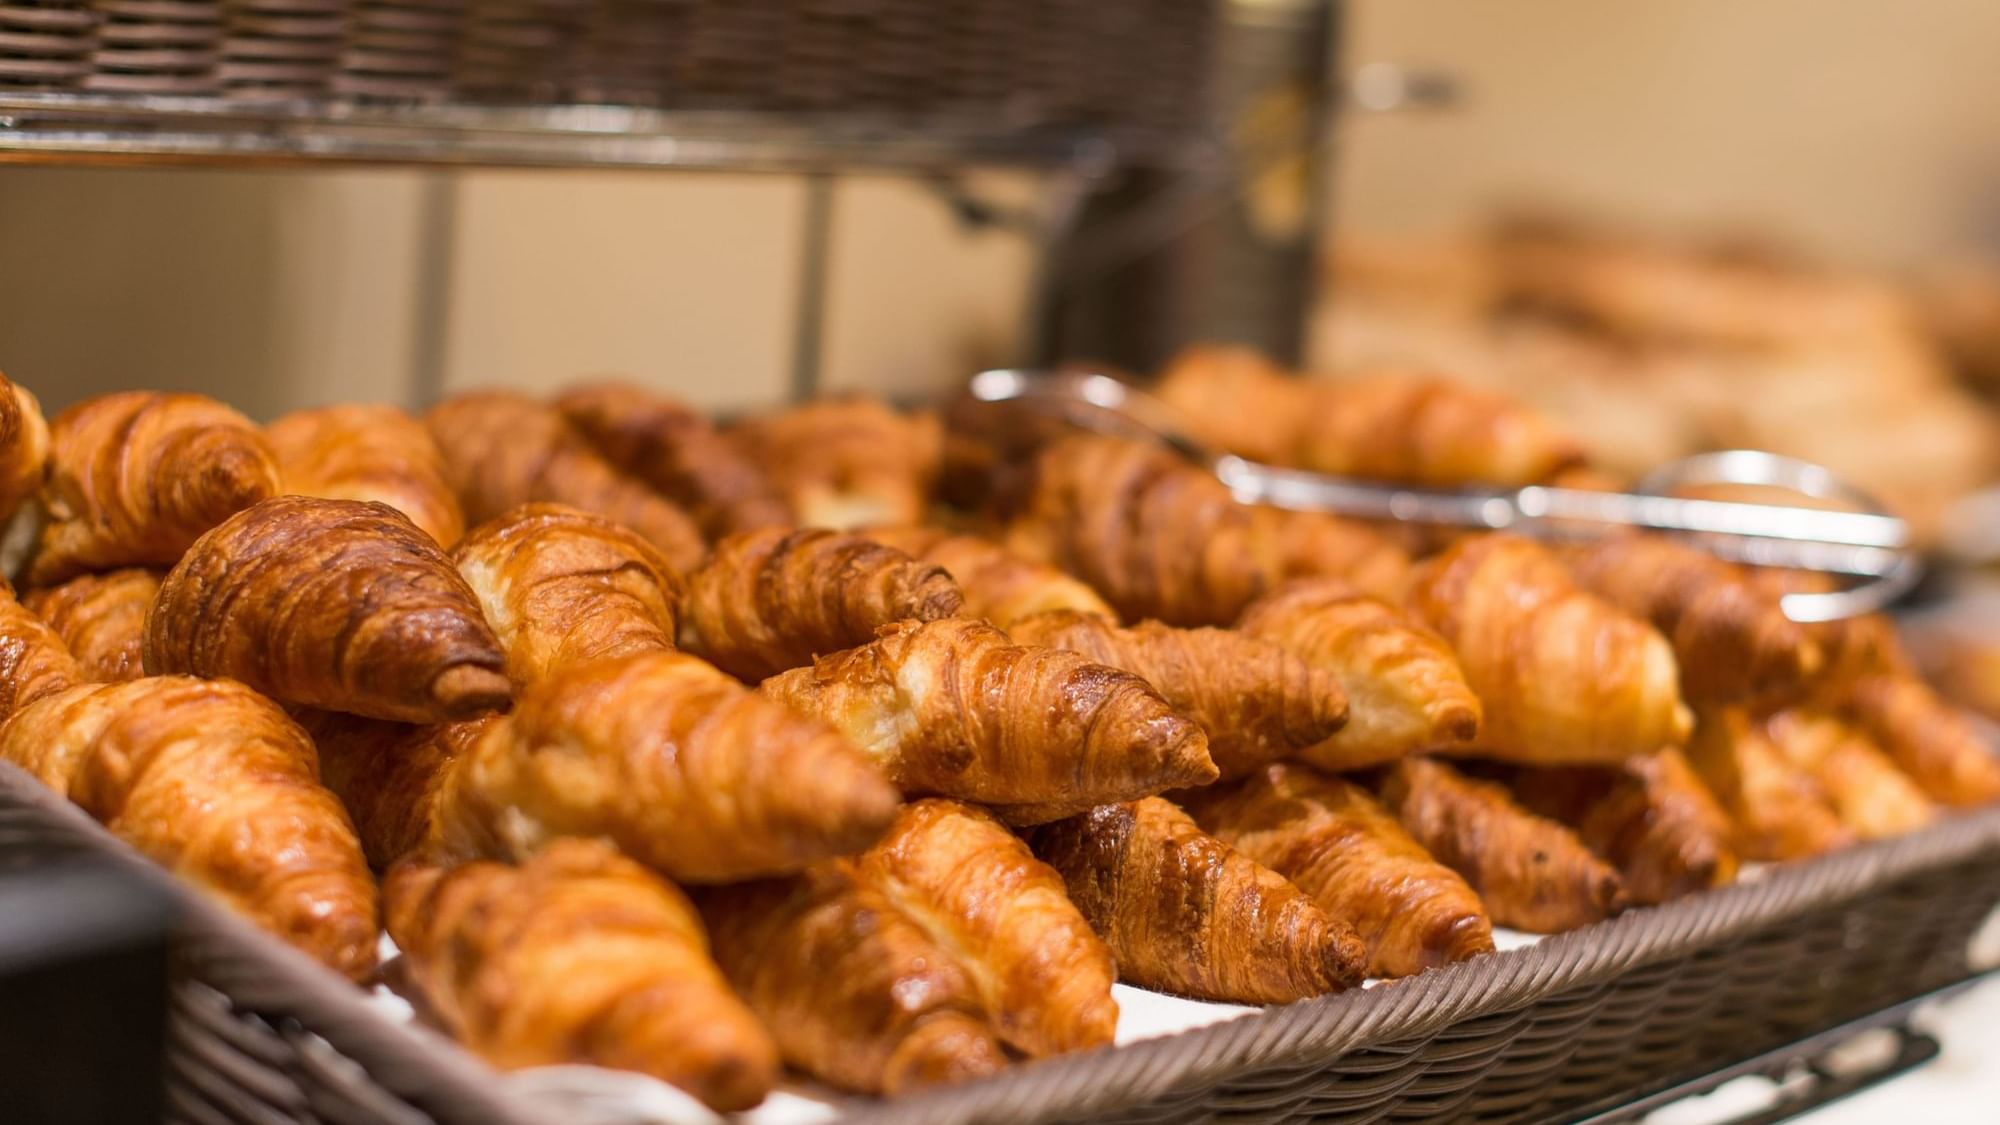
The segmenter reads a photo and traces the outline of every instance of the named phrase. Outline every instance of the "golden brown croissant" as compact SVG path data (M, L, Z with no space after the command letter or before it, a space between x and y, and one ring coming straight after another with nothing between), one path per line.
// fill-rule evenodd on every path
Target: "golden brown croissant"
M1937 806L1862 733L1833 717L1804 708L1787 708L1767 717L1764 731L1778 751L1817 781L1842 823L1863 840L1888 838L1924 827L1937 818Z
M826 719L880 764L905 792L951 796L992 805L1010 823L1023 824L1055 819L1101 804L1212 782L1218 774L1199 726L1178 715L1143 680L1069 652L1012 644L1005 634L984 622L954 618L887 627L876 641L765 681L763 692L806 714Z
M1297 764L1273 764L1241 782L1187 793L1186 809L1204 829L1300 886L1329 916L1352 924L1368 947L1368 975L1399 978L1493 950L1492 925L1478 896L1460 876L1434 859L1398 825L1397 819L1358 786Z
M1812 776L1789 761L1772 743L1761 726L1744 708L1725 708L1704 712L1688 750L1689 760L1735 824L1735 847L1747 860L1784 861L1822 854L1855 843L1856 835L1842 823L1821 786Z
M744 1110L761 1102L779 1077L777 1049L754 1016L732 992L711 957L700 919L683 894L601 841L564 839L517 867L477 861L450 870L418 859L398 866L383 885L388 929L402 951L409 976L446 1028L480 1056L501 1069L585 1063L644 1073L681 1088L718 1111Z
M1680 750L1669 749L1632 758L1616 767L1518 767L1502 773L1509 787L1526 808L1572 826L1586 845L1618 867L1632 903L1654 905L1733 881L1740 865L1732 844L1733 824Z
M1163 798L1150 797L1134 802L1102 806L1080 815L1028 830L1034 852L1061 873L1071 899L1110 946L1120 979L1142 987L1207 1000L1246 1004L1281 1004L1358 985L1364 974L1366 950L1350 925L1327 916L1294 884L1204 832L1182 811Z
M1019 556L995 541L933 527L868 528L866 537L948 571L963 595L963 614L983 618L1005 630L1012 622L1047 610L1062 609L1113 618L1113 611L1092 588L1054 567Z
M1892 620L1885 614L1876 613L1801 625L1824 654L1819 681L1837 691L1839 685L1860 677L1880 675L1914 676L1915 665L1903 645ZM1757 567L1743 571L1750 583L1769 598L1780 599L1792 593L1810 594L1825 593L1839 589L1838 581L1826 573Z
M1296 755L1321 768L1337 771L1381 764L1412 753L1470 743L1478 733L1482 708L1446 642L1399 608L1359 593L1339 579L1300 579L1278 588L1247 607L1237 627L1248 635L1271 641L1338 679L1348 696L1348 722L1341 731Z
M732 985L773 1034L785 1062L830 1084L857 1092L896 1094L921 1086L964 1081L992 1074L1006 1066L1006 1056L984 1014L981 998L962 967L878 892L861 884L846 861L816 866L799 877L706 889L697 898L717 959Z
M42 619L14 599L11 589L0 579L0 721L42 698L92 680L56 631Z
M1336 577L1368 595L1400 601L1411 574L1409 552L1375 529L1328 513L1297 511L1261 506L1250 509L1254 546L1270 583L1309 577Z
M28 571L34 585L51 585L83 572L138 565L172 566L198 537L239 510L279 493L282 483L271 447L252 422L227 406L200 395L137 391L106 395L75 404L57 416L51 428L49 474L41 497L47 521Z
M1863 730L1930 799L1949 807L1972 807L2000 801L2000 762L1959 710L1916 677L1903 675L1875 675L1858 678L1841 688L1832 700L1840 714Z
M1626 900L1620 875L1591 852L1568 828L1522 809L1501 785L1466 777L1442 761L1419 757L1402 759L1386 769L1379 788L1380 797L1414 839L1441 862L1461 874L1478 893L1496 924L1532 933L1559 933L1600 921L1620 910Z
M676 569L684 571L698 564L706 550L698 528L689 516L665 498L614 468L553 407L512 391L483 391L458 395L435 405L424 420L445 458L446 472L469 523L485 522L527 502L547 501L569 505L621 523L654 545Z
M45 696L0 725L0 755L68 797L142 854L208 891L262 927L350 978L362 979L374 971L377 935L376 888L345 812L317 778L315 753L308 736L273 703L238 683L166 675L115 684L88 685Z
M204 535L165 578L148 619L143 658L149 673L180 672L237 679L280 701L410 722L459 720L504 705L509 697L503 654L469 587L432 540L400 513L383 504L289 496L258 503Z
M1777 596L1748 578L1743 569L1706 552L1659 535L1631 534L1611 536L1566 550L1563 557L1580 585L1632 614L1650 620L1673 644L1684 690L1691 700L1723 703L1794 689L1818 672L1824 658L1806 629L1785 616Z
M1179 419L1208 444L1250 459L1274 465L1293 465L1311 409L1310 400L1315 384L1289 375L1265 354L1245 346L1208 343L1190 345L1177 354L1162 372L1153 393L1177 412Z
M556 408L616 467L650 486L691 513L711 541L731 533L793 523L792 513L760 465L687 404L629 383L603 382L569 388L556 399Z
M356 403L296 411L271 423L264 432L275 452L286 492L323 498L382 502L400 511L442 547L450 548L465 531L465 519L449 481L441 452L422 422L392 405Z
M815 401L745 422L729 432L755 463L763 465L803 525L847 530L878 524L913 524L921 521L940 472L943 431L936 416L926 412L905 415L869 398Z
M815 657L867 643L881 626L904 620L931 621L957 614L962 594L944 570L858 535L821 529L790 530L769 528L731 536L718 543L710 560L690 575L680 634L681 646L734 675L751 682L810 663Z
M651 652L564 668L521 693L511 714L494 724L450 772L437 799L441 845L452 853L516 858L534 853L547 839L566 835L608 837L635 858L679 880L706 883L792 872L823 858L859 852L875 841L893 818L900 797L869 761L827 725L766 699L696 658L683 653Z
M1003 1041L1030 1056L1044 1056L1111 1044L1117 1021L1112 956L1067 896L1061 876L1033 856L1026 845L987 812L956 801L928 799L905 806L886 836L854 862L860 881L879 892L965 969Z
M1129 671L1149 683L1176 711L1197 723L1207 735L1208 751L1224 779L1243 775L1263 764L1319 744L1341 729L1348 716L1348 703L1337 677L1270 643L1232 630L1209 628L1189 630L1147 622L1127 629L1100 617L1058 609L1019 620L1007 631L1017 643L1069 650L1097 663Z
M46 475L51 436L38 401L30 391L0 374L0 524L4 522L41 487Z
M557 504L528 504L475 527L451 552L451 559L472 590L505 651L507 675L517 689L535 683L560 667L644 651L668 651L674 647L675 617L683 585L663 555L634 532L607 519Z
M1676 664L1669 644L1652 627L1573 585L1564 567L1542 546L1514 535L1493 534L1471 537L1420 567L1409 600L1415 615L1446 638L1483 706L1482 748L1498 758L1532 764L1614 762L1686 741L1691 719L1680 697Z
M494 714L454 723L413 725L303 708L298 718L318 748L324 781L348 809L370 865L380 871L436 841L440 832L439 802L448 777L499 717Z
M48 623L76 658L84 679L96 682L115 682L143 676L142 651L145 617L161 584L161 572L135 568L98 575L85 575L51 588L30 591L22 603Z

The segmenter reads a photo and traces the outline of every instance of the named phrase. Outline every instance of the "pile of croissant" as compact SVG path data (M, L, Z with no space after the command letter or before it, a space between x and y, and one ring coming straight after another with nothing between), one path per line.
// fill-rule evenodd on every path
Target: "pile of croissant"
M1501 534L1430 543L1333 517L1242 506L1214 479L1156 447L1072 432L1013 457L872 401L821 401L720 428L676 402L629 385L585 385L549 401L501 391L459 395L417 418L383 405L306 409L263 427L201 395L130 391L81 402L47 423L29 392L0 387L0 494L14 586L0 596L0 756L80 806L119 838L335 971L372 982L383 925L400 951L391 976L431 1020L500 1068L581 1062L654 1074L724 1111L757 1104L788 1067L846 1091L893 1093L1113 1041L1116 981L1204 1000L1277 1005L1490 952L1494 927L1557 932L1732 880L1740 862L1789 860L1913 829L1948 810L2000 799L2000 769L1964 722L1911 673L1885 620L1796 625L1777 601L1810 578L1741 569L1666 539L1632 534L1560 549ZM1283 465L1435 485L1580 479L1577 447L1545 421L1502 399L1423 377L1301 382L1244 353L1202 348L1178 360L1158 388L1218 445Z

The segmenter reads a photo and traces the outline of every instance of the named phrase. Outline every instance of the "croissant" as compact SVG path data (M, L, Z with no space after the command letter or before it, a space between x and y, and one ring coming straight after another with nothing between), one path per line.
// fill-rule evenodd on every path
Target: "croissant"
M442 547L451 547L465 531L465 519L447 476L442 454L423 423L397 407L385 404L345 404L292 412L271 423L264 432L274 450L286 492L331 499L381 502L399 510Z
M703 416L681 402L631 384L608 382L573 387L556 398L556 408L612 465L647 484L691 514L711 541L734 532L793 523L791 512L762 467L737 444L715 430Z
M1445 640L1394 606L1360 594L1339 579L1300 579L1281 587L1248 606L1237 626L1245 634L1274 643L1338 679L1349 698L1347 726L1321 742L1300 750L1296 756L1320 768L1337 771L1381 764L1412 753L1469 743L1479 732L1482 708Z
M771 528L729 536L718 544L710 560L690 575L680 637L681 646L748 682L811 663L814 657L867 643L881 626L903 620L931 621L957 614L962 594L944 570L857 535L821 529L791 531Z
M448 777L499 718L492 714L454 723L413 725L303 708L297 718L318 749L323 780L349 811L369 864L380 872L415 852L429 847L441 833L440 800Z
M520 693L511 714L494 724L450 772L437 799L440 844L450 853L505 857L532 855L546 840L565 835L610 837L630 856L679 880L707 883L792 872L823 858L859 852L877 839L893 819L900 797L859 752L826 725L772 702L690 655L650 652L564 668Z
M1496 924L1532 933L1559 933L1601 921L1623 908L1625 896L1621 877L1564 826L1526 811L1498 784L1466 777L1443 762L1419 757L1402 759L1386 769L1379 788L1381 800L1415 840L1441 862L1459 873L1478 893Z
M0 374L0 523L4 523L40 488L45 478L50 450L51 435L38 401L30 391Z
M1380 532L1363 524L1321 512L1296 511L1260 506L1249 509L1255 547L1269 584L1305 577L1338 577L1362 592L1386 599L1399 600L1409 581L1411 566L1408 552Z
M502 1069L569 1064L588 1064L644 1073L686 1090L711 1108L728 1113L761 1103L778 1078L777 1049L754 1016L733 993L711 957L700 920L685 895L600 841L564 839L517 867L480 861L449 869L418 860L398 865L383 885L388 928L403 954L409 977L444 1025L477 1054Z
M665 558L641 536L604 518L556 504L528 504L478 526L452 550L451 559L475 595L505 654L508 677L518 690L564 666L644 651L664 651L673 649L676 611L683 585Z
M1861 677L1879 675L1914 676L1915 665L1898 636L1895 625L1887 615L1878 613L1800 625L1823 654L1820 684L1834 687ZM1780 600L1788 594L1817 594L1838 590L1838 582L1829 574L1817 572L1758 567L1743 570L1748 582L1767 597Z
M1179 420L1210 445L1253 460L1275 465L1293 464L1309 417L1314 384L1287 374L1279 365L1258 350L1243 346L1208 343L1187 346L1168 363L1153 391L1158 398L1176 411Z
M1584 844L1617 867L1633 904L1655 905L1733 881L1739 865L1731 840L1733 825L1680 750L1668 749L1632 758L1616 767L1519 767L1504 775L1511 792L1530 810L1574 827Z
M697 898L717 959L730 982L774 1036L784 1061L830 1084L857 1092L897 1094L917 1087L968 1080L997 1073L1007 1060L983 1011L981 997L960 965L878 892L860 883L847 863L837 862L814 867L796 878L705 889Z
M318 783L312 742L279 708L239 683L170 676L78 687L42 697L0 725L0 755L73 801L142 854L204 889L257 924L348 977L362 980L375 968L377 932L375 887L350 823L335 797Z
M2000 762L1959 710L1914 676L1872 675L1853 680L1834 697L1838 712L1865 732L1930 799L1948 807L1972 807L2000 801Z
M1016 622L1007 632L1017 643L1062 649L1081 654L1090 661L1131 672L1154 687L1176 711L1198 724L1206 734L1209 753L1223 778L1239 776L1277 758L1321 743L1345 725L1349 705L1337 678L1275 645L1231 630L1209 628L1188 630L1148 622L1125 629L1101 617L1060 610L1035 615Z
M764 467L803 525L846 530L880 524L920 523L936 484L942 459L942 427L934 414L903 414L868 398L811 402L741 424L729 433L754 462Z
M1009 823L1024 824L1059 818L1093 806L1214 781L1218 774L1199 726L1179 716L1144 681L1070 652L1011 644L1006 635L984 622L955 618L886 627L876 641L767 680L762 691L804 713L826 719L878 762L906 792L945 795L992 805Z
M164 580L146 623L144 660L147 670L235 678L281 701L409 722L448 721L503 706L510 695L498 642L481 616L475 596L432 540L400 513L383 504L289 496L264 501L234 516L197 541Z
M0 579L0 721L38 700L91 680L54 629L15 599L10 588Z
M1842 823L1821 786L1807 772L1794 765L1775 747L1757 722L1741 707L1705 712L1689 746L1689 760L1735 824L1735 848L1745 858L1758 861L1779 861L1804 858L1839 849L1855 842L1855 834Z
M552 407L512 391L481 391L454 396L431 408L424 421L445 458L446 473L470 523L481 523L531 501L550 501L582 509L623 524L654 545L676 569L684 571L698 564L706 550L698 527L690 517L665 498L614 468Z
M1478 896L1460 876L1431 857L1380 804L1357 786L1297 764L1272 764L1239 783L1187 793L1185 806L1200 826L1297 885L1331 917L1352 924L1367 947L1369 976L1403 977L1493 950L1492 925Z
M280 492L280 476L271 448L254 424L232 409L200 395L137 391L106 395L77 403L58 415L51 429L48 479L42 494L46 522L27 574L32 585L50 586L82 572L138 565L172 566L198 537L234 513Z
M1659 535L1614 535L1566 551L1563 557L1580 585L1633 615L1650 620L1672 642L1685 692L1691 699L1724 703L1796 688L1817 673L1824 657L1804 627L1786 618L1777 597L1750 580L1741 568L1700 550Z
M22 604L46 621L79 662L82 680L105 683L134 679L143 675L142 652L145 617L161 583L160 572L134 568L98 575L84 575L57 586L28 592Z
M1843 825L1865 840L1888 838L1924 827L1936 819L1937 809L1930 799L1871 742L1853 728L1829 716L1802 708L1787 708L1767 717L1764 728L1771 742L1790 762L1809 773L1819 784Z
M959 534L933 527L871 528L864 533L871 539L947 571L963 594L963 614L985 619L1004 630L1018 620L1049 610L1067 610L1115 619L1115 614L1099 595L1088 586L1056 568L1016 555L1001 544L977 536Z
M1350 925L1329 917L1292 883L1204 832L1184 812L1162 798L1150 797L1134 802L1101 806L1080 815L1028 830L1033 850L1062 876L1071 899L1110 947L1121 979L1141 987L1207 1000L1243 1004L1281 1004L1358 985L1363 977L1367 951Z
M1530 764L1612 762L1685 742L1692 720L1680 697L1676 664L1670 646L1653 628L1573 585L1564 568L1545 548L1515 535L1491 534L1469 538L1419 568L1409 602L1416 616L1441 634L1455 651L1468 682L1483 703L1482 747L1496 757Z
M989 813L956 801L928 799L905 806L886 836L854 862L861 882L879 892L963 966L1003 1041L1030 1056L1044 1056L1111 1044L1119 1011L1110 991L1115 977L1111 955L1067 896L1062 879Z

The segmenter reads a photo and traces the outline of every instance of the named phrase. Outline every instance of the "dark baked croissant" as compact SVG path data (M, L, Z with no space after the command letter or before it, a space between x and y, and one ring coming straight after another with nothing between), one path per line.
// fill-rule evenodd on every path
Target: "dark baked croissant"
M447 779L498 718L495 714L453 723L413 725L303 708L297 718L318 747L323 780L348 809L370 865L379 871L422 849L444 851L433 847L441 837L440 801Z
M50 450L50 432L37 399L30 391L0 374L0 523L4 523L40 488L45 478Z
M1330 916L1352 924L1368 947L1368 975L1399 978L1493 950L1492 925L1478 896L1457 873L1439 863L1405 832L1392 815L1359 787L1299 765L1276 763L1240 782L1186 793L1186 809L1203 828L1298 885Z
M1765 734L1782 755L1815 779L1842 823L1863 840L1886 838L1923 828L1938 817L1937 807L1908 776L1903 773L1866 736L1836 718L1805 708L1786 708L1765 719Z
M1742 707L1705 711L1688 748L1689 760L1735 824L1735 847L1747 860L1780 861L1814 856L1855 843L1856 835L1842 823L1819 783L1804 770L1791 763L1769 739L1761 724Z
M424 420L444 456L447 475L470 523L481 523L532 501L550 501L585 510L623 524L657 547L676 569L684 571L700 563L706 548L695 522L672 502L612 466L553 407L516 392L482 391L456 395L431 408Z
M165 579L147 621L144 655L147 671L233 677L281 701L410 722L453 721L504 705L510 696L500 648L469 588L434 542L402 514L383 504L289 496L265 501L235 515L196 542Z
M451 869L418 860L397 866L383 885L388 929L402 951L409 976L445 1027L481 1057L503 1069L581 1063L642 1072L684 1089L717 1111L742 1110L761 1102L778 1078L778 1051L753 1014L735 997L711 957L700 919L681 892L600 841L559 840L518 867L477 861Z
M1650 626L1575 586L1561 563L1542 546L1516 535L1490 534L1469 538L1421 566L1409 599L1414 613L1451 643L1466 678L1483 703L1482 748L1496 757L1529 764L1614 762L1686 741L1691 717L1680 696L1676 662L1669 644Z
M1839 713L1858 726L1933 800L1950 807L1972 807L2000 801L2000 762L1967 720L1963 713L1914 676L1885 674L1857 677L1836 693L1833 703Z
M856 398L815 401L747 421L728 432L757 464L763 465L803 525L847 530L880 524L920 523L936 484L942 460L942 428L936 416L927 412L903 414L876 400Z
M319 783L311 740L276 705L238 683L167 676L77 687L43 697L14 714L0 729L0 758L14 763L71 800L144 855L211 893L264 928L350 978L366 978L376 965L376 890L350 823L336 798Z
M563 668L519 694L512 713L493 725L449 773L437 798L441 845L454 854L518 857L532 854L548 839L569 835L609 837L631 856L679 880L707 883L791 872L826 857L856 853L874 842L893 819L900 797L869 761L827 725L766 699L700 660L683 653L649 652Z
M666 559L641 536L609 520L557 504L530 504L510 511L473 529L451 552L452 561L477 598L505 653L508 677L519 689L564 666L644 651L666 651L674 648L675 614L684 588Z
M932 527L870 528L864 533L871 539L904 552L922 562L942 567L953 579L964 596L963 614L983 618L1005 630L1015 621L1048 610L1060 609L1114 618L1113 610L1088 586L1056 568L1019 556L993 540Z
M41 698L89 681L89 676L54 629L14 599L11 589L0 579L0 721Z
M680 638L683 648L750 682L811 663L815 657L869 642L881 626L904 620L928 621L956 615L962 603L959 589L939 566L918 562L899 551L855 534L818 529L791 531L771 528L729 536L718 544L710 560L690 575Z
M838 861L816 867L795 878L704 889L696 898L725 976L774 1036L785 1062L830 1084L857 1092L896 1094L921 1086L969 1080L995 1073L1006 1066L1006 1056L984 1014L981 998L962 967L878 892L858 882L849 863Z
M41 498L47 521L29 566L29 581L38 587L54 584L80 573L135 565L172 566L198 537L236 512L280 492L280 475L270 446L252 422L225 405L200 395L137 391L106 395L77 403L58 415L51 427L49 473Z
M1207 1000L1246 1004L1282 1004L1360 984L1367 951L1350 925L1327 916L1294 884L1203 831L1184 812L1162 798L1150 797L1134 802L1104 806L1028 831L1031 846L1064 878L1071 899L1110 947L1121 979L1142 987Z
M652 487L693 515L710 541L734 532L793 523L792 513L759 463L685 403L629 383L603 382L569 388L556 399L557 409L615 466Z
M48 623L76 658L84 678L98 683L131 680L143 675L142 656L145 617L161 584L161 572L135 568L98 575L80 576L58 586L28 592L22 603Z
M1037 823L1101 804L1213 781L1218 774L1199 726L1179 716L1142 680L1067 651L1014 645L1002 632L983 622L957 618L887 627L876 641L767 680L761 689L769 696L832 723L867 753L907 792L944 795L989 804L1011 823Z
M1469 744L1478 733L1482 709L1448 644L1401 609L1359 593L1339 579L1302 579L1286 584L1248 606L1237 627L1246 634L1271 641L1339 680L1349 699L1346 727L1295 755L1315 766L1334 771L1377 765L1413 753Z
M952 800L928 799L905 806L885 837L854 862L861 881L878 891L959 962L982 997L1002 1040L1033 1057L1111 1044L1119 1011L1111 993L1114 976L1112 956L1065 894L1063 880L988 812Z
M1129 671L1153 686L1177 712L1199 724L1207 736L1208 750L1223 778L1238 777L1265 763L1321 743L1345 725L1349 705L1337 678L1277 646L1232 630L1209 628L1187 630L1150 622L1123 628L1104 618L1059 609L1018 620L1007 630L1015 642L1074 651L1094 662Z
M465 531L465 519L447 476L442 454L423 423L397 407L385 404L343 404L292 412L271 423L264 432L274 449L286 492L323 498L381 502L399 510L442 547L450 548Z
M1496 924L1532 933L1559 933L1603 920L1622 908L1626 898L1619 874L1593 854L1568 828L1524 810L1498 784L1468 778L1441 761L1419 757L1402 759L1385 770L1379 789L1381 799L1412 837L1437 859L1463 876L1478 894Z

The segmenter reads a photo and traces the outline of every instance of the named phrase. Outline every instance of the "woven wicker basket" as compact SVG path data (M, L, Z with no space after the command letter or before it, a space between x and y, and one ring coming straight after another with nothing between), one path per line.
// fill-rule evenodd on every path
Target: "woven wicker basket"
M2000 809L1956 818L1919 834L1769 871L1763 878L1376 989L1316 999L1169 1038L1026 1066L998 1079L891 1102L854 1102L846 1119L867 1122L1296 1120L1517 1122L1554 1119L1620 1103L1974 975L1967 946L2000 897ZM436 1037L384 1020L347 984L178 886L16 769L0 763L0 867L66 849L116 856L170 887L186 907L178 938L167 1095L176 1115L191 1121L522 1122L521 1109L500 1099L482 1066Z

